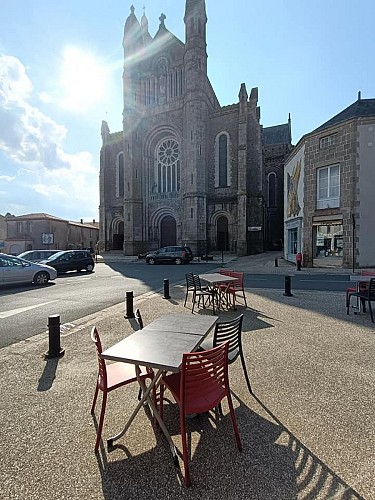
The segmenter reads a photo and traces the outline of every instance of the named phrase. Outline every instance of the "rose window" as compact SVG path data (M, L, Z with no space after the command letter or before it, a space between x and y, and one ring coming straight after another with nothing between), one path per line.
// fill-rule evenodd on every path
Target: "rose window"
M179 147L177 142L170 139L165 141L159 146L158 157L160 163L164 165L170 165L175 163L179 158Z
M156 170L155 174L157 179L157 191L160 193L171 192L180 190L180 163L179 144L173 139L167 139L160 144L157 150Z

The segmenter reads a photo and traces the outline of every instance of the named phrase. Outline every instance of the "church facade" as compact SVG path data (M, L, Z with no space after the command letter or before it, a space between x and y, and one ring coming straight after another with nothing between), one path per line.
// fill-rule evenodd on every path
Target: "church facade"
M191 247L195 256L219 249L241 255L261 252L283 239L283 183L284 159L291 149L291 131L290 122L273 127L263 128L260 124L260 109L258 105L258 88L253 88L248 92L245 84L240 85L237 104L221 107L207 75L206 29L207 21L205 0L187 0L185 7L185 43L181 41L167 29L164 15L160 15L160 26L154 37L149 34L146 14L138 22L133 5L124 26L123 117L123 131L111 133L106 122L102 122L102 144L100 160L100 240L106 250L122 250L127 256L169 245L185 244Z

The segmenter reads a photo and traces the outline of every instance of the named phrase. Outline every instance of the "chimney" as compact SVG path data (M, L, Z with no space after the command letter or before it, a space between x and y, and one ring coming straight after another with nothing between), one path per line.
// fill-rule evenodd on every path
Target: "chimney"
M83 219L80 219L80 223L83 224Z
M360 102L361 98L361 91L358 91L358 99Z
M93 219L93 225L95 225L95 219Z

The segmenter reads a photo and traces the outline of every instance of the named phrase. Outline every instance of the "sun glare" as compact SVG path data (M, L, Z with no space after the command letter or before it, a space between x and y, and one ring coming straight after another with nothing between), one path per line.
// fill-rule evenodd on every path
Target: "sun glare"
M84 52L77 48L66 48L63 54L63 58L61 78L61 84L63 91L62 105L66 108L77 111L84 111L89 109L104 97L106 86L106 69L92 54Z

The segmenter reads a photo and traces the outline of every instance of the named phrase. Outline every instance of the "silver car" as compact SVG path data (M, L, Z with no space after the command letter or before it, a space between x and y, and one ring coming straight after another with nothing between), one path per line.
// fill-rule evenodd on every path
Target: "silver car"
M23 283L33 283L37 285L45 285L50 280L56 279L57 273L55 269L49 266L31 262L20 258L1 253L0 254L0 285L5 285Z

